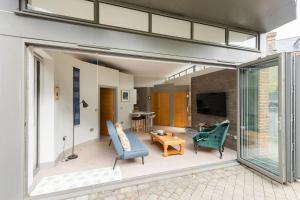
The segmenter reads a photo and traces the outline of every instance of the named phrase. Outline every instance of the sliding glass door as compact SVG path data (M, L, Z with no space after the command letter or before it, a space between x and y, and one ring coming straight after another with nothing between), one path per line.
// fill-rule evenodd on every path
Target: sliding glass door
M251 167L280 182L285 182L285 131L283 126L285 117L284 104L284 68L281 56L280 55L276 55L245 64L239 67L238 73L239 79L239 136L238 157L239 161Z

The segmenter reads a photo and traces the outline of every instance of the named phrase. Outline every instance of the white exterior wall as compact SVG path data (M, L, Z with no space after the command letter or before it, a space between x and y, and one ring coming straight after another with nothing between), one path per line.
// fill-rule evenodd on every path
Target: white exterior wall
M24 69L25 62L24 55L24 51L22 43L22 39L8 37L0 35L0 97L1 101L0 106L0 158L1 162L0 167L0 199L11 200L18 200L23 199L25 186L24 184L25 170L25 131L24 125L25 113L25 100L24 91L25 87L24 76L25 78Z

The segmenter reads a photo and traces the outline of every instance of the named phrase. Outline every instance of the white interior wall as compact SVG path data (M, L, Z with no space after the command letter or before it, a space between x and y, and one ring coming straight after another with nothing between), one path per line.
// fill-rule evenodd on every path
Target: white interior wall
M119 85L119 71L117 70L105 67L99 66L98 71L99 85L102 86L113 87L117 88Z
M83 99L89 104L89 108L81 108L81 124L75 128L75 145L91 140L99 138L99 126L98 119L99 107L98 91L100 86L112 87L116 88L117 93L117 121L123 122L124 128L130 128L130 121L129 114L133 109L136 99L134 87L134 79L132 75L121 73L117 70L91 64L81 61L61 52L47 52L48 56L44 57L41 61L40 110L40 163L42 167L54 163L62 151L63 144L62 137L67 136L65 149L71 148L72 144L73 112L72 107L73 95L72 91L73 85L73 67L80 68L80 91L81 99ZM36 130L36 123L34 119L34 59L32 51L28 51L28 108L29 112L28 121L28 185L29 189L33 182L33 158L35 151L33 143L33 136ZM129 102L121 102L121 90L130 90L130 98ZM54 86L60 87L60 96L59 100L55 100L54 95Z
M134 79L133 75L131 75L123 73L119 73L119 82L118 103L119 118L120 120L118 121L123 123L122 126L126 129L131 127L130 114L133 110L134 104L136 103L136 99L134 87ZM129 92L129 101L125 102L126 101L122 102L121 99L121 91L124 90L128 90Z
M80 111L81 118L80 125L75 127L75 145L90 140L98 138L98 115L97 111L98 107L98 98L97 75L97 66L77 60L71 56L58 52L51 52L55 65L55 78L54 85L60 88L60 96L59 100L55 100L54 118L55 152L55 158L62 152L63 144L62 137L67 136L65 149L72 148L73 120L73 67L80 68L80 100L84 99L89 104L89 108L82 108L82 104Z
M98 121L99 105L98 91L100 86L116 88L117 94L117 121L124 122L124 128L129 128L130 124L129 113L133 111L133 106L137 100L134 94L134 79L132 75L121 73L117 70L101 66L92 64L81 61L67 54L59 52L52 52L48 54L52 57L52 61L48 59L43 60L41 75L42 82L41 83L41 141L41 162L44 163L54 162L62 151L63 145L62 137L67 136L65 149L72 148L73 112L72 107L73 95L72 91L73 83L73 67L80 68L80 91L81 99L83 99L89 104L89 108L81 108L81 124L75 128L75 144L79 144L91 140L99 138L99 125ZM130 102L121 102L121 90L130 90ZM54 100L54 86L60 87L60 100Z

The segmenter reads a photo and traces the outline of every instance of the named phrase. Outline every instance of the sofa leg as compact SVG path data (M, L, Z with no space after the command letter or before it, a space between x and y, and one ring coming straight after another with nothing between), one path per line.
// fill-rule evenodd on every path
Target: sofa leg
M112 141L112 139L110 139L109 146L111 145Z
M113 166L113 171L115 168L116 164L118 160L118 158L116 158Z
M222 159L222 147L220 147L219 150L220 155L220 159Z
M222 152L224 152L224 144L222 147Z
M144 166L144 156L142 156L142 163Z

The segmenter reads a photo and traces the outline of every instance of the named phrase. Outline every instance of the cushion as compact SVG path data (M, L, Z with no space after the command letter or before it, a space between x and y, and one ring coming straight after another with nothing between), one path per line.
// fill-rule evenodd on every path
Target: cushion
M138 157L147 156L149 153L147 148L138 138L134 133L129 131L126 135L127 135L128 140L130 141L131 147L131 151L128 151L124 152L123 160L124 159L129 159Z
M124 131L123 130L122 125L120 123L116 123L115 125L117 133L123 148L126 151L131 151L131 146L129 141Z

